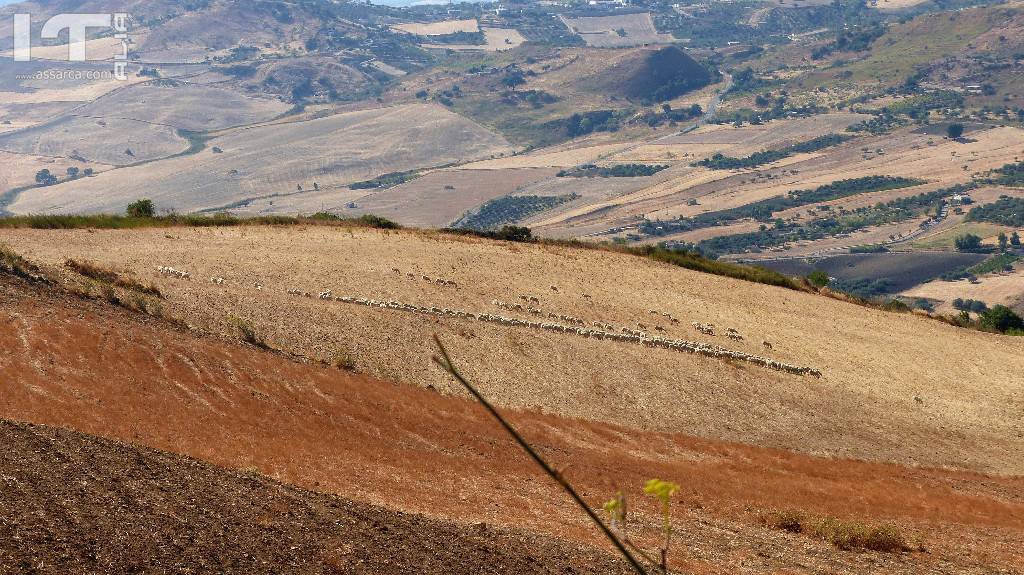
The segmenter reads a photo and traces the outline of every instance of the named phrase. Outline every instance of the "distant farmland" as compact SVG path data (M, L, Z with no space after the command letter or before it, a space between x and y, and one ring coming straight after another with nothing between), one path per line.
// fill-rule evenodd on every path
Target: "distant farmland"
M511 151L505 139L437 105L418 104L353 112L308 121L280 123L232 131L207 143L207 148L199 153L108 172L85 180L26 191L7 208L14 213L119 212L145 190L145 195L153 199L159 207L179 210L230 209L253 198L282 196L279 203L284 205L297 192L366 180L388 173L483 158ZM428 141L438 145L423 146Z
M672 35L658 33L655 27L650 13L643 13L594 17L562 18L568 28L585 40L588 46L603 48L618 48L648 44L671 43L675 41Z
M847 254L830 257L819 260L796 259L759 262L759 265L790 275L805 275L815 270L821 270L836 278L843 280L871 280L888 279L891 283L893 291L903 291L935 278L948 271L976 264L988 257L983 254L957 253L883 253L881 254Z

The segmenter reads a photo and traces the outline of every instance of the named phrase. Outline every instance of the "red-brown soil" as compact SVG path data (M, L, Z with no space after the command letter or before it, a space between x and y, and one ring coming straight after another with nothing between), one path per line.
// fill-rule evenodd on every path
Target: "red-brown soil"
M483 522L592 543L597 537L561 492L536 470L479 406L458 398L301 362L241 344L198 336L158 320L3 277L0 287L0 417L60 426L175 452L231 468L257 470L284 482L365 502L467 523ZM647 432L529 412L508 413L527 437L576 484L595 507L621 486L640 515L637 529L650 535L654 512L638 490L644 479L659 477L679 482L684 488L675 503L676 553L680 565L704 573L830 572L835 573L1019 573L1024 560L1024 479L816 457L668 433ZM913 544L920 539L928 552L892 554L846 552L807 537L768 530L757 522L758 509L799 509L810 513L898 524Z

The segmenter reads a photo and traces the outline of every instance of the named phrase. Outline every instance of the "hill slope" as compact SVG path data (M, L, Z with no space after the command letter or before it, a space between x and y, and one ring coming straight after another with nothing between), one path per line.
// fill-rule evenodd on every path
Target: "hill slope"
M166 297L162 308L195 326L218 333L237 333L231 317L245 319L274 347L323 361L349 356L358 369L385 379L458 392L431 362L433 332L452 337L452 351L488 395L502 406L538 408L567 416L837 456L1021 474L1024 433L1019 413L1024 397L1019 375L1024 368L1024 339L959 329L925 318L872 310L810 294L699 273L624 254L538 245L507 244L438 234L317 227L246 227L227 229L186 228L115 231L4 230L5 241L28 258L61 267L66 258L93 260L156 284ZM571 321L649 332L668 338L703 343L822 371L821 379L790 374L751 363L548 330L288 295L288 290L382 300L574 326ZM156 274L157 265L189 271L194 280L180 280ZM690 326L692 322L715 324L718 335L706 336ZM741 342L724 337L726 327L739 331ZM523 305L523 311L505 309L494 302ZM209 277L224 277L225 284L211 284Z
M640 101L661 101L670 100L690 91L699 89L712 83L714 79L710 71L690 57L682 48L670 46L654 51L641 51L635 56L619 63L588 81L596 90Z
M257 470L295 485L393 509L466 524L484 522L493 527L473 527L484 550L497 546L495 565L518 566L516 541L536 541L532 536L504 532L506 528L551 535L584 544L566 563L583 571L603 568L608 560L588 550L598 540L592 528L478 405L461 399L297 361L252 347L188 332L164 321L0 275L0 346L12 352L0 357L0 416L56 425L181 453L235 469ZM686 486L674 504L677 566L699 573L774 573L811 568L852 575L932 572L947 567L958 573L986 573L1020 564L1024 557L1024 486L1021 479L822 458L672 434L647 432L526 411L505 411L517 427L597 506L619 488L631 496L633 535L646 544L658 537L658 509L639 490L650 476L669 478ZM66 449L61 441L8 439L0 425L6 453L0 455L0 481L18 480L0 498L3 517L19 517L51 502L66 501L89 517L96 505L128 501L113 508L114 518L130 528L145 520L160 527L155 537L139 536L139 545L192 539L209 560L234 557L181 519L217 533L222 529L245 542L266 542L248 520L310 553L294 559L303 568L319 558L320 519L342 522L333 533L359 551L362 542L403 547L396 561L433 548L405 530L406 519L345 502L351 514L372 516L377 530L389 529L386 543L373 531L354 531L316 496L164 456L157 459L121 446L105 456L104 449ZM899 525L911 542L922 536L930 553L888 554L842 552L825 542L767 529L758 521L761 510L773 508ZM29 535L52 539L4 551L21 559L33 548L46 555L69 538L60 512L43 508L55 520L43 526L28 518ZM543 539L527 553L543 553L555 569L562 557L558 543ZM255 558L288 562L272 541ZM99 520L77 531L84 539L106 531L107 524ZM440 525L440 539L462 554L458 532L448 535ZM236 504L234 511L204 500L206 491ZM204 517L183 501L198 502L214 511ZM434 521L411 519L430 534L437 533ZM249 498L271 500L247 512ZM24 484L34 486L31 497L19 497ZM366 564L384 569L369 550ZM177 474L163 473L168 461Z

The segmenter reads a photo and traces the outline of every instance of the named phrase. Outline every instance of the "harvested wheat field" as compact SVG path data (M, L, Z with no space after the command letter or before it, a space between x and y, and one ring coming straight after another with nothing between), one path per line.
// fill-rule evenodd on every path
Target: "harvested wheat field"
M468 33L479 32L479 26L476 19L464 19L462 20L453 20L423 23L410 22L392 25L392 28L398 30L412 34L423 36L452 34L461 32Z
M934 281L906 290L902 295L915 298L925 298L939 302L937 309L941 312L952 314L958 313L951 304L957 298L966 300L971 299L985 302L988 306L1003 305L1019 309L1024 307L1024 267L1018 263L1012 271L987 274L977 278L977 283L961 280L952 282Z
M165 157L188 150L189 144L185 139L179 136L173 127L114 117L108 118L68 115L42 125L6 134L0 134L0 149L9 152L53 157L74 158L86 161L111 165L127 165Z
M471 160L511 151L505 139L437 105L418 104L352 112L306 121L292 121L229 131L209 142L206 149L198 153L112 171L88 180L28 191L20 195L8 208L15 213L50 213L121 212L124 206L138 198L141 189L161 207L185 211L227 209L258 197L283 196L282 205L301 186L308 191L315 186L334 186L371 179L386 173ZM422 141L439 141L447 144L424 148Z
M185 330L162 319L61 293L58 289L0 275L0 345L16 352L0 357L0 417L57 426L190 456L245 473L232 473L167 455L60 431L0 423L7 454L0 457L0 476L18 494L30 483L87 507L110 491L120 495L118 505L84 513L91 525L138 534L96 557L60 551L76 541L75 518L53 509L51 522L38 522L27 497L0 495L0 508L26 519L14 529L53 565L119 565L127 561L175 561L198 567L226 556L245 566L253 560L203 534L214 528L263 561L293 551L294 560L276 572L310 572L337 553L353 573L351 556L367 561L365 572L386 572L423 559L414 554L445 540L440 558L455 561L446 572L516 572L523 569L521 545L529 545L540 562L529 571L618 572L623 568L589 545L605 546L559 490L536 469L480 407L459 397L390 383ZM862 573L1019 573L1024 539L1024 486L1018 478L830 459L525 411L507 411L515 426L579 487L588 503L596 507L620 487L632 499L634 536L646 546L656 534L656 508L638 489L648 477L667 477L686 486L674 502L674 565L688 572L710 574L802 572ZM771 509L897 526L907 550L893 553L844 551L816 538L765 527L760 518ZM180 530L183 523L194 546L177 553L152 546L164 530ZM452 332L443 336L460 364L469 367L466 341ZM385 539L403 551L387 565L368 546ZM354 504L270 482L253 471L292 485L359 501ZM25 547L0 545L0 557L26 558ZM484 549L495 570L469 568L480 560L472 549ZM54 477L83 488L70 490L50 483ZM281 543L267 537L287 528L288 539ZM164 518L139 532L149 516Z
M422 44L423 48L439 50L470 51L479 51L496 52L510 50L524 43L527 39L515 29L503 28L483 27L481 30L484 35L484 44Z
M28 258L59 267L66 258L92 260L154 283L167 296L162 308L193 326L218 333L234 333L233 317L245 320L274 347L316 359L349 358L359 370L386 379L455 392L449 381L430 364L432 332L450 337L455 355L488 395L504 407L525 408L651 430L672 431L825 455L1005 473L1020 473L1024 430L1019 416L1024 344L1020 339L959 329L925 318L876 311L814 295L693 272L624 254L536 245L507 244L421 232L378 231L317 226L305 228L159 229L123 231L4 230L0 239ZM288 290L381 300L571 325L576 321L608 331L638 330L673 339L701 342L822 372L821 379L763 367L746 360L730 360L546 330L290 295ZM180 280L156 274L159 265L189 272L193 280ZM707 336L690 327L691 322L715 324L718 336ZM726 327L739 331L741 342L722 337ZM495 304L522 304L522 313Z
M677 40L670 34L659 33L655 26L650 13L642 13L607 16L593 16L573 18L562 17L562 21L571 31L579 36L590 46L600 48L618 48L651 44L672 43Z
M78 113L86 116L128 118L140 121L192 131L218 130L268 121L288 111L289 105L283 102L266 98L251 97L222 87L187 84L166 80L127 88L99 99L82 108Z
M35 184L35 177L39 170L48 169L53 174L63 177L68 167L91 168L98 172L109 167L103 165L60 158L21 154L0 151L0 193L15 188Z

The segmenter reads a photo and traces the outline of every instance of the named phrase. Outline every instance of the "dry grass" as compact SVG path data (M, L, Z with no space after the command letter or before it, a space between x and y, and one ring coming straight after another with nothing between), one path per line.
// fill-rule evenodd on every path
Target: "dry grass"
M151 284L145 285L129 277L124 276L116 271L102 267L92 262L70 259L65 262L64 266L81 275L112 286L159 298L163 297L158 288Z
M768 527L794 533L804 534L824 540L843 550L865 550L894 553L912 550L899 528L892 524L884 524L870 525L854 521L848 521L830 517L818 518L811 517L800 511L785 510L768 512L761 515L760 519Z

